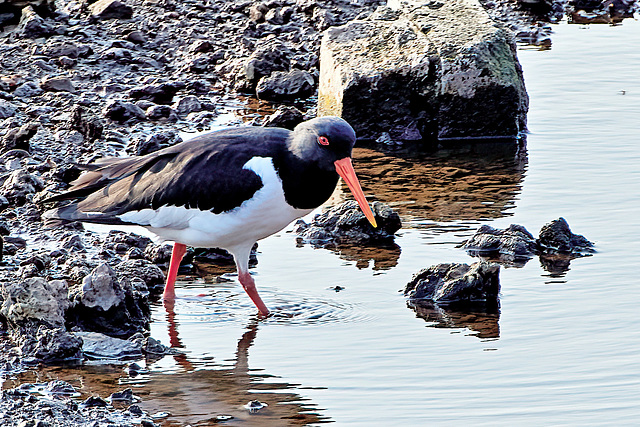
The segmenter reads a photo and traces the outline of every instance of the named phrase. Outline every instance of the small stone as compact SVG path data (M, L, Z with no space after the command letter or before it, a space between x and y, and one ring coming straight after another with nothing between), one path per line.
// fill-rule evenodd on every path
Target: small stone
M259 99L278 101L306 98L314 93L314 80L310 73L300 70L293 70L289 72L274 72L270 75L264 77L257 83L256 92Z
M27 151L30 151L29 141L37 132L40 127L37 122L30 122L18 128L11 129L5 136L0 144L0 152L5 152L16 149Z
M147 39L144 32L143 32L139 30L135 30L128 34L126 38L129 41L136 44L140 44L140 45L145 43Z
M146 114L147 119L155 121L174 122L178 120L177 112L170 107L166 105L156 105L147 109Z
M15 31L19 36L26 38L36 38L50 36L53 32L53 27L47 23L44 19L37 14L31 5L28 5L22 9L22 13L20 21Z
M5 119L11 117L15 115L17 111L17 107L11 103L5 100L1 99L0 100L0 119Z
M131 388L127 388L127 389L117 392L112 393L109 397L108 399L112 402L116 401L121 402L126 402L130 403L139 400L136 396L135 397Z
M7 198L7 200L17 206L21 206L31 199L35 193L41 191L43 188L43 182L39 177L29 174L25 169L20 169L11 173L0 188L0 194Z
M14 94L17 97L24 97L29 98L41 95L43 91L38 84L32 81L30 81L22 84L15 89ZM3 115L0 111L0 117Z
M137 100L142 99L149 100L157 104L170 104L172 101L176 93L181 89L185 87L184 83L175 81L177 82L148 85L134 88L129 91L129 96L132 98Z
M86 357L93 359L116 360L140 359L143 355L140 345L131 341L118 338L111 337L101 333L93 332L73 332L74 335L82 339L82 350Z
M144 413L140 407L138 405L134 404L132 405L131 405L127 408L127 412L136 417L140 417L144 415Z
M133 9L129 6L117 0L100 0L88 7L95 18L103 20L110 19L128 19L132 17L133 13Z
M255 413L264 408L268 406L268 404L261 402L257 400L253 400L244 405L244 407L251 413Z
M263 124L266 127L280 127L292 130L300 123L304 121L303 113L298 109L292 106L280 106L275 113L268 116Z
M79 57L79 50L77 45L71 42L66 41L64 42L59 42L48 45L45 49L44 53L48 56L52 58L58 58L64 56L69 58L76 59Z
M105 400L98 396L92 396L88 398L83 402L83 406L88 407L106 407L109 405L108 404Z
M69 78L65 77L45 77L40 84L41 88L47 91L64 91L73 93L75 92L75 88L73 84Z
M185 115L194 112L202 111L203 108L202 105L196 96L190 95L179 100L176 106L177 113L181 115Z
M145 120L146 118L145 112L139 107L134 104L117 100L111 100L103 110L104 116L116 122L123 123L132 120L132 121L139 120Z
M265 21L265 15L269 10L267 6L262 3L258 3L252 5L249 10L250 20L256 23L261 23Z

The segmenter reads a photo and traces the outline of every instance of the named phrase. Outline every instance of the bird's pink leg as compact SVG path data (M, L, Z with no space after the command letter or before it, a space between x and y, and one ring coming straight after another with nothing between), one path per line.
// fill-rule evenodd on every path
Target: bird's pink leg
M269 315L269 311L259 295L256 287L255 282L248 271L241 271L239 268L238 273L239 280L243 287L246 292L252 300L258 309L261 316L267 317Z
M186 245L176 242L175 242L173 247L172 254L170 262L169 270L167 274L167 279L164 290L163 297L164 300L175 300L175 283L177 276L180 263L183 257L186 252Z

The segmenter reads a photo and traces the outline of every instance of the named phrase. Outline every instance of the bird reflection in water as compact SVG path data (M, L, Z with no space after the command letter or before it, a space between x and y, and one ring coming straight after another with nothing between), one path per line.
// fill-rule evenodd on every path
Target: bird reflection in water
M329 421L309 400L294 392L295 385L284 382L274 382L274 376L249 368L249 349L253 344L259 329L260 321L256 316L248 325L239 340L232 366L208 363L204 369L202 361L191 360L186 354L173 356L177 364L184 368L184 372L173 374L152 374L148 387L149 393L140 404L143 409L151 413L158 411L169 412L170 416L164 420L169 425L175 422L200 426L219 425L221 418L232 416L234 421L247 425L265 426L306 425ZM179 336L179 326L173 303L164 301L170 343L173 348L186 349ZM258 401L267 405L252 413L246 409L247 402Z

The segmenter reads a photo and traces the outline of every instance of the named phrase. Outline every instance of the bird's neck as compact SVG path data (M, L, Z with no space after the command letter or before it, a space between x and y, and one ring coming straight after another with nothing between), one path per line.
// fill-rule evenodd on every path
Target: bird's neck
M278 159L274 159L275 166L282 181L285 198L288 203L294 207L300 209L312 209L317 207L329 199L334 190L339 178L335 169L328 169L321 167L319 162L315 161L304 160L290 151L288 151Z

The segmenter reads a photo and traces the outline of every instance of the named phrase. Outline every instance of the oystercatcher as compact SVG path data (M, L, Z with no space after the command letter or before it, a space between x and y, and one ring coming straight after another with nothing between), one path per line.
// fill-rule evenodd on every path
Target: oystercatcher
M175 299L174 286L179 265L187 246L224 248L234 256L240 283L263 316L268 315L269 311L258 294L255 283L247 268L251 249L257 241L281 230L294 220L307 214L330 198L340 177L344 179L368 220L376 227L375 220L353 169L350 156L356 139L355 132L347 122L337 117L320 117L301 123L292 131L280 128L238 127L203 134L183 143L142 156L123 158L104 158L80 167L86 170L67 192L51 197L47 201L72 200L68 204L46 211L45 218L50 221L77 221L115 225L136 225L145 227L165 241L174 242L163 298L168 302Z

